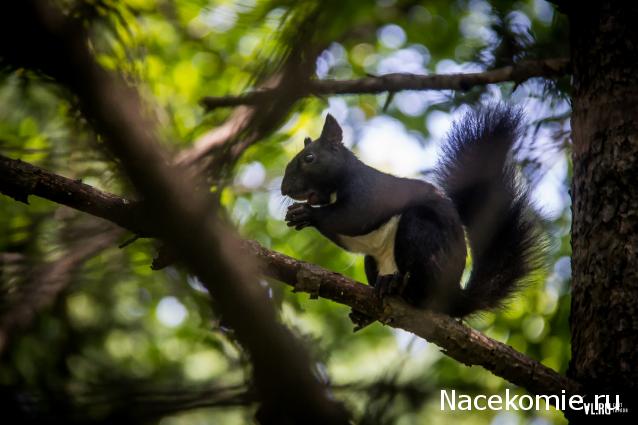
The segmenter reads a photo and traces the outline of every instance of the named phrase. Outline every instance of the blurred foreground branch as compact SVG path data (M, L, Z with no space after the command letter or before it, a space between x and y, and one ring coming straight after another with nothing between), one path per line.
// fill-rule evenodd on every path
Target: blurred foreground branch
M359 94L389 92L396 92L406 90L468 90L475 86L505 82L512 82L519 84L531 78L538 77L554 77L567 74L570 60L561 58L539 60L527 60L513 65L477 73L468 73L421 75L405 73L395 73L379 76L371 76L359 79L347 80L308 80L306 94L319 96L327 95ZM208 110L221 107L229 107L241 105L258 105L267 104L277 98L277 93L272 89L261 89L236 96L212 97L206 97L201 100L201 104Z
M560 394L562 389L569 393L577 393L580 385L508 346L490 338L447 316L414 308L397 299L391 299L382 304L376 297L371 287L315 265L300 261L263 247L252 241L243 241L244 249L258 259L260 268L264 274L294 287L296 291L307 292L313 297L323 297L351 307L378 319L390 326L404 329L440 346L446 354L466 365L479 365L499 376L534 393L549 393ZM35 194L28 179L6 179L8 167L15 173L17 163L25 167L24 163L0 156L0 180L6 180L0 191L19 200L24 200L31 194ZM82 189L81 196L90 196L98 200L118 196L105 193L86 185ZM67 198L61 198L53 193L44 194L40 192L40 196L46 195L48 200L61 199L64 204L74 207ZM109 220L110 214L119 217L114 211L104 209L96 215ZM72 194L79 189L74 186L56 188ZM83 204L75 204L79 210L92 214ZM53 174L39 168L38 176ZM122 208L131 202L120 197ZM136 224L130 230L135 231Z
M238 262L240 245L234 235L220 223L206 192L192 189L205 186L182 168L172 168L167 165L169 161L160 147L154 122L142 113L145 109L137 92L118 75L102 68L96 61L88 45L88 37L83 23L66 16L53 5L34 0L11 3L0 19L1 35L11 34L18 41L14 44L2 43L0 57L9 64L41 70L66 87L78 97L80 110L92 125L104 138L105 144L121 162L122 167L144 201L142 205L143 217L159 237L180 254L180 258L192 273L198 276L211 294L214 305L234 331L237 339L250 355L256 389L262 404L259 416L260 423L347 424L349 414L341 404L329 396L326 385L313 373L309 357L301 343L278 321L276 313L265 292L255 281L253 264L249 261ZM21 193L12 190L13 196L19 198Z
M295 61L289 61L279 73L271 78L266 84L265 90L273 96L268 104L237 104L228 106L238 106L224 123L212 130L207 132L196 140L192 146L179 152L174 163L181 165L194 166L198 170L207 173L219 173L220 169L232 165L248 147L264 138L278 127L298 100L305 94L298 86L286 84L290 80L306 80L309 74L307 66L293 65Z
M316 30L318 15L324 12L313 13L299 26L295 44L278 70L260 84L260 89L270 94L268 102L251 103L239 102L232 103L225 106L237 106L228 119L221 125L198 138L191 147L180 152L177 156L175 163L188 166L196 165L199 170L205 170L208 174L219 173L222 168L232 166L244 151L253 144L261 140L278 128L282 123L298 100L307 95L306 87L315 68L315 58L324 46L318 45L312 39L312 35Z
M180 386L167 388L139 381L120 381L116 384L89 386L84 388L54 387L44 392L26 390L22 387L0 386L0 407L5 418L10 418L12 423L24 425L63 425L134 424L138 425L155 424L164 417L195 409L244 407L253 405L259 401L254 391L248 384L228 385L214 385L203 387Z
M57 260L39 266L29 272L25 284L20 286L16 291L4 299L0 308L0 354L5 350L12 335L28 326L39 313L43 309L53 304L58 295L71 283L74 273L87 261L105 249L111 247L122 234L121 229L110 228L100 234L80 239Z

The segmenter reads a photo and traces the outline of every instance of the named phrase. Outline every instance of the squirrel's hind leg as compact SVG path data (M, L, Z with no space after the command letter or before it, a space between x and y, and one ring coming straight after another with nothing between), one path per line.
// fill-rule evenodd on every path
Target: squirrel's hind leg
M404 212L398 226L395 242L395 258L400 274L406 276L402 297L411 304L423 308L428 308L436 311L445 312L449 311L449 303L455 299L454 295L458 292L461 278L465 266L466 248L463 230L458 222L450 221L437 215L430 209L426 207L415 207Z

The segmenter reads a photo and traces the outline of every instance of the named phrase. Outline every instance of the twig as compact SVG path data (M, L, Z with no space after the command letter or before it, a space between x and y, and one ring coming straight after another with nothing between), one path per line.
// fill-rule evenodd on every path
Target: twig
M555 59L533 60L524 61L514 65L476 73L467 73L423 75L404 73L396 73L379 76L369 76L361 79L345 80L309 80L307 94L319 96L323 95L372 94L386 92L394 93L406 90L459 90L466 91L475 86L505 82L512 82L519 84L531 78L538 77L554 77L563 75L569 71L569 59L556 58ZM199 102L209 110L216 108L243 105L258 105L273 98L276 94L274 89L263 89L236 96L213 97L209 96L204 98Z

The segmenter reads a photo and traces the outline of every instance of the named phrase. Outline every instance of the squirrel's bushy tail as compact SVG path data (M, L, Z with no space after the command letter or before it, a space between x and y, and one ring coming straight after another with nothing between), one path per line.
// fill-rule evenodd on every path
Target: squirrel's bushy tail
M511 157L511 149L520 136L523 116L521 110L500 104L483 107L467 113L464 119L454 124L437 170L439 183L454 203L467 232L472 255L472 272L466 287L460 292L459 299L452 303L454 310L449 312L452 316L464 316L480 310L496 308L523 283L525 278L539 263L542 243L530 202L528 189L518 180L516 170Z

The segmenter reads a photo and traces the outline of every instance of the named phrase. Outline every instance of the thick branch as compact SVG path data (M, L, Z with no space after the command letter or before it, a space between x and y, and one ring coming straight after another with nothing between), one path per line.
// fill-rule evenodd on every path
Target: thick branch
M538 77L554 77L563 75L568 72L569 64L568 59L558 59L532 60L526 61L513 65L487 71L474 73L441 74L435 75L420 75L404 73L396 73L379 76L373 76L351 80L312 80L308 82L307 93L311 95L333 95L393 92L408 90L460 90L465 91L476 86L505 82L512 82L519 84L531 78ZM201 100L201 104L208 109L245 105L260 105L271 101L276 94L273 89L263 89L236 96L214 97L206 97Z
M269 276L294 287L296 291L307 292L313 297L321 297L344 304L378 319L388 325L408 331L440 346L447 355L468 366L479 365L499 376L534 393L551 393L560 394L561 390L565 390L569 393L577 393L579 384L561 375L503 343L496 341L450 317L425 310L417 309L396 298L380 303L376 297L373 288L338 274L267 249L252 241L245 241L246 245L255 256L260 259L264 273Z
M255 242L247 241L244 246L259 260L262 271L268 276L293 286L295 290L305 292L341 303L379 319L391 326L404 329L440 346L450 356L467 365L479 365L499 376L534 393L559 393L563 389L571 393L577 392L580 384L568 379L507 345L494 340L472 329L449 317L414 308L397 300L391 300L383 306L379 303L370 287L352 280L341 275L264 248ZM117 197L86 186L82 192L95 199L98 207L102 205L98 200L107 197ZM4 180L5 170L13 160L0 157L0 179ZM34 192L25 191L31 186L22 184L20 196L25 197ZM113 212L105 209L99 212L99 216L108 219ZM73 194L77 187L70 185L59 189ZM39 169L38 175L47 175L52 173ZM54 194L48 193L49 199L53 200ZM15 188L10 187L10 194L15 192ZM123 199L118 205L126 205ZM63 204L71 206L69 202Z

